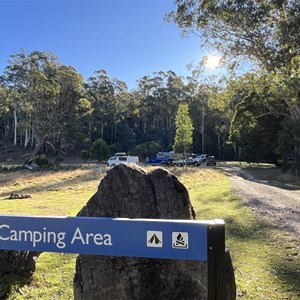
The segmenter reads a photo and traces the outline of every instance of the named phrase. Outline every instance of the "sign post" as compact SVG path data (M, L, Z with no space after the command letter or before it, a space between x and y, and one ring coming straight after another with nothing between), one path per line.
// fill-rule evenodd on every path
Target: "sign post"
M84 217L48 217L26 216L14 216L0 215L0 249L45 252L57 252L115 256L142 257L153 258L187 260L207 261L208 267L208 300L224 300L225 288L225 226L223 220L210 220L206 221L186 220L136 219Z

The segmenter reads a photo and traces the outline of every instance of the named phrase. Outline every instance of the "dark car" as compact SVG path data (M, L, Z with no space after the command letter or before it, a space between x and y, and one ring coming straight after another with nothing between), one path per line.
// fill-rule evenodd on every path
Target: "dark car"
M207 156L206 161L207 166L212 165L212 166L216 166L216 160L214 156Z

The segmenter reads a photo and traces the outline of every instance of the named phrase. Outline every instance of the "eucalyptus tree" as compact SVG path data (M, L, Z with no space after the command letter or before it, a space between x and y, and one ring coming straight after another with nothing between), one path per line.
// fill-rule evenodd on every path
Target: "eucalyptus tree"
M176 0L177 10L170 13L168 19L177 23L181 28L187 32L195 31L199 36L202 43L210 46L218 50L226 56L235 59L238 57L247 58L258 63L270 71L282 68L288 63L290 63L292 58L299 55L300 34L298 29L299 23L300 5L299 1L291 0L251 0L247 1L233 0Z
M125 82L115 79L110 78L105 70L96 70L93 76L88 79L85 85L85 91L92 104L93 113L90 122L90 139L93 140L99 138L106 140L111 144L116 143L118 124L126 118L128 114L129 96Z
M172 148L175 130L175 118L178 106L183 100L185 86L182 78L176 75L176 73L172 71L164 72L160 71L153 74L153 76L145 76L138 80L138 87L140 110L139 108L140 116L140 133L142 137L142 142L154 140L160 143L166 150Z
M18 113L24 125L25 139L24 146L28 144L30 138L32 145L37 144L43 140L46 135L58 147L62 137L72 119L76 116L78 105L81 105L83 82L83 78L74 68L60 64L54 54L46 52L35 51L27 55L22 51L12 56L4 72L4 83L8 88L14 114L14 119L17 120ZM22 138L22 132L18 135ZM17 123L15 120L15 130Z
M284 115L289 113L283 101L281 102L277 101L268 90L258 92L260 91L253 89L236 105L235 111L230 130L230 140L236 145L242 146L242 151L240 159L260 162L260 161L276 163L277 159L277 151L280 131L282 130L282 121L286 119Z
M3 141L3 144L6 145L6 139L8 128L8 120L10 119L7 119L9 111L9 105L7 89L5 87L1 82L0 85L0 133L1 131L0 137Z
M70 126L76 122L80 122L84 117L88 117L91 112L91 105L83 93L83 78L73 67L64 65L59 65L52 71L52 75L47 78L51 83L52 89L54 89L53 97L50 97L51 102L47 104L43 102L42 111L44 113L42 117L44 125L43 124L44 133L51 136L56 148L59 149L62 141L68 138L67 133L70 129ZM77 132L79 131L77 127Z
M259 98L266 97L265 102L273 103L275 108L282 108L282 103L285 104L284 114L288 108L290 123L295 122L295 126L299 123L300 117L300 80L299 71L300 39L299 23L300 15L300 2L295 0L251 0L247 1L233 0L176 0L177 9L169 14L167 19L175 22L182 28L185 33L194 33L198 35L202 45L207 48L215 49L223 55L223 62L227 63L230 67L238 69L241 62L249 61L259 72L262 80L253 82L245 89L251 93L240 98L242 102L241 107L245 105L245 99L251 103L247 106L251 107L253 83L257 84L256 90ZM272 96L272 100L258 90L267 90ZM241 113L246 111L237 109L236 114Z
M248 60L260 67L272 76L281 77L280 84L283 88L287 88L286 81L289 81L292 74L291 70L293 62L300 54L300 34L299 30L300 8L300 2L295 0L251 0L247 1L233 0L176 0L177 9L168 15L168 19L174 21L186 32L193 32L199 35L202 44L206 47L211 47L223 54L223 59L235 66L241 60ZM297 101L287 95L281 97L285 102L288 107L293 118L300 119L300 95L298 94ZM299 91L299 84L293 88L295 92Z

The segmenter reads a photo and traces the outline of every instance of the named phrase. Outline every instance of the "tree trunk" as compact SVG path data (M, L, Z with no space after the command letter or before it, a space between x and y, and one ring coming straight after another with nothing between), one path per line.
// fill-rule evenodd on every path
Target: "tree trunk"
M203 105L202 118L202 126L201 124L202 128L202 154L206 153L205 152L205 109Z
M218 153L219 159L221 156L221 150L220 139L220 135L221 134L217 133L218 143Z
M13 112L13 120L14 136L14 144L16 147L17 143L17 114L15 109Z
M33 140L35 139L37 144L39 144L41 142L40 139L38 131L38 128L36 123L33 119L32 126L32 134Z
M92 139L92 121L90 120L88 124L89 134L88 132L89 137L89 141L93 140Z
M25 166L26 165L31 165L36 155L39 154L40 150L44 148L45 145L47 140L48 140L48 136L45 136L41 142L37 145L33 152L32 152L24 163L23 165Z
M104 127L103 123L101 124L100 135L101 139L103 139L104 133Z
M29 131L27 128L25 131L24 146L24 148L27 148L29 141L30 137L29 136Z

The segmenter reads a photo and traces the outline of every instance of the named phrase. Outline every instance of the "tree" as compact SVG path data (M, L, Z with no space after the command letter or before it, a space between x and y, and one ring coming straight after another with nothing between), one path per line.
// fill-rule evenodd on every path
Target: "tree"
M124 120L128 113L128 106L129 98L127 90L127 85L122 81L115 79L110 79L106 71L104 70L98 70L94 72L94 76L90 77L85 85L85 91L92 104L93 112L90 121L90 136L91 140L99 138L106 140L109 144L113 144L117 142L117 130L118 124Z
M27 56L23 50L19 53L11 56L9 64L6 68L3 76L5 85L8 87L12 110L14 115L15 133L20 120L22 120L23 128L26 137L24 145L28 143L30 132L33 145L33 139L37 145L42 141L43 137L47 136L49 141L53 143L56 149L60 147L60 143L69 124L76 117L79 107L83 110L82 100L83 77L72 67L63 65L57 62L57 58L52 53L46 52L34 51ZM86 110L89 110L88 105L85 105Z
M92 159L96 159L100 162L102 160L107 159L108 153L108 147L106 142L102 139L97 139L93 144L91 148L90 149L91 157Z
M174 143L173 147L176 153L177 152L183 153L185 158L186 158L186 154L192 145L193 141L192 137L193 131L193 125L190 117L189 114L188 104L180 104L178 108L178 109L175 122L176 126L176 131Z
M205 47L209 45L223 54L225 61L231 62L232 67L237 66L240 59L245 59L259 66L269 75L277 78L277 82L280 86L280 90L286 90L293 91L292 94L296 94L296 98L287 94L283 96L278 94L285 102L290 111L291 117L295 119L300 119L300 108L299 75L297 78L297 85L291 85L291 79L294 75L293 69L298 60L300 43L299 21L300 15L300 1L286 0L251 0L247 1L233 0L177 0L177 10L170 13L168 19L177 23L181 28L187 32L196 31Z
M138 114L139 119L135 122L137 125L135 131L137 136L142 143L153 140L157 141L165 150L171 150L174 138L175 128L175 118L178 105L181 102L185 87L182 77L176 75L176 73L171 70L167 72L158 72L154 73L154 76L145 76L138 80L138 90L135 99L139 99Z
M155 157L158 152L162 151L162 147L157 142L153 141L149 141L138 145L139 146L136 146L134 153L138 156L143 159L145 159L148 157L150 158Z
M172 12L168 16L168 20L171 20L178 24L186 32L196 32L199 36L203 45L211 46L227 57L233 59L236 63L238 58L247 59L254 61L267 69L268 71L280 69L291 62L292 58L299 55L300 33L298 29L299 25L300 4L299 1L289 0L250 0L246 1L236 0L176 0L177 10Z
M242 147L242 151L240 159L248 161L276 163L277 159L276 151L277 147L278 135L282 127L282 121L284 118L284 113L286 110L283 103L279 103L266 91L259 93L253 89L242 101L237 104L230 130L230 140Z
M8 93L5 87L0 83L0 138L2 138L4 142L3 144L6 152L6 138L8 130L9 125L9 121L8 114L9 116L10 105L8 99Z

